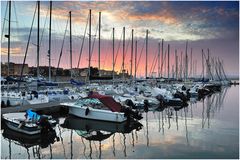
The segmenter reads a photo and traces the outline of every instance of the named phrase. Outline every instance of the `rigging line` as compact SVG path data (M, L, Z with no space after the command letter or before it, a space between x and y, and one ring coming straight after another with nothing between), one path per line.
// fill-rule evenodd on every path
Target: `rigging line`
M17 32L17 36L21 35L19 33L19 27L17 15L16 8L15 1L13 1L13 5L16 18L16 22Z
M89 17L89 15L88 13L87 22L85 28L84 34L81 47L80 51L79 56L77 67L78 69L79 67L81 58L83 49L84 43L85 38L87 29Z
M127 50L128 52L129 43L130 45L131 33L128 40L127 46L124 52L125 52L124 55L124 59L125 61Z
M108 52L107 51L111 49L111 43L112 45L111 41L109 45L108 44L108 49L106 46L105 49L107 48L106 53L105 51L105 56L104 60L103 69L105 68L105 63L107 59L107 54ZM112 35L113 37L113 33L112 31L109 39L111 39ZM109 51L109 53L110 53L110 52Z
M120 39L117 51L116 56L114 60L114 66L115 66L118 55L119 51L122 38L123 34L122 32Z
M152 76L155 69L157 63L157 59L158 53L157 55L158 50L158 48L155 53L155 55L153 63L151 67L150 73L152 73Z
M95 44L96 36L98 32L98 25L97 25L94 37L93 44L91 50L90 60L91 60L93 53Z
M7 10L9 4L8 3L10 2L7 2L6 8L5 11L5 16L4 17L2 30L1 37L1 42L4 42L2 41L3 39L3 35L5 23L6 20Z
M62 55L63 51L64 44L67 30L68 24L68 20L69 22L68 18L67 21L64 34L63 40L60 53L59 59L57 67L57 71L59 68L59 67Z
M210 67L209 60L208 61L206 57L204 53L204 57L205 59L207 64L207 68L209 72L212 79L213 79L213 75L212 75Z
M43 34L46 26L47 18L49 10L49 8L48 8L45 19L44 26L44 27L42 31L40 42L40 46L41 46L43 37Z
M153 62L150 69L150 75L152 73L153 67L155 63L155 61L156 57L157 59L156 54L154 54L155 56L153 58Z
M144 39L143 47L142 47L139 58L137 62L137 66L136 71L137 71L139 64L142 54L144 47L144 46L146 39Z
M25 52L24 59L21 71L20 81L22 78L22 76L25 63L28 50L30 40L33 26L36 13L37 7L37 3L36 1L36 5L34 13L31 27L28 39L27 46ZM19 86L18 87L19 89Z
M129 44L130 44L131 35L130 33L130 37L129 37L126 49L124 51L124 57L123 61L125 61L127 51L128 51ZM121 72L123 68L123 64L121 67L120 73ZM126 68L127 68L127 67L126 66Z

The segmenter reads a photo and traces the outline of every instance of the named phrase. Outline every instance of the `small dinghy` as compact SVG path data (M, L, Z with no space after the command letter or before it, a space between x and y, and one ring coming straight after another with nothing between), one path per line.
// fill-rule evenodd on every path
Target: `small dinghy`
M53 130L53 128L56 124L56 120L52 119L52 117L51 116L43 115L38 115L37 113L30 110L25 111L27 112L11 113L7 113L2 115L2 117L4 120L7 127L15 131L31 135L39 134L48 132Z

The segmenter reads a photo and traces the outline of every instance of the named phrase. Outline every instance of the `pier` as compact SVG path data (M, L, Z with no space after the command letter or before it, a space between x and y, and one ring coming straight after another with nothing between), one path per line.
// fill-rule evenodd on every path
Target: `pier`
M49 111L56 110L60 109L61 105L62 104L59 104L63 102L48 102L50 103L37 104L27 105L19 106L15 106L3 108L1 108L1 114L9 113L20 112L26 111L28 109L32 109L36 111L41 110L47 110ZM63 101L66 102L73 102L73 100L65 100L67 101Z

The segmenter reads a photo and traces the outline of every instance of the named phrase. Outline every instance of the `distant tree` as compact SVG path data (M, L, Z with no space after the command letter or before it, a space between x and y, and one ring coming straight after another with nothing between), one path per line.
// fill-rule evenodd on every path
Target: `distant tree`
M70 71L67 69L66 68L63 72L64 76L70 76Z
M58 76L62 76L63 74L63 70L59 69L56 71L56 75Z
M99 76L99 72L98 68L96 68L90 67L91 76Z

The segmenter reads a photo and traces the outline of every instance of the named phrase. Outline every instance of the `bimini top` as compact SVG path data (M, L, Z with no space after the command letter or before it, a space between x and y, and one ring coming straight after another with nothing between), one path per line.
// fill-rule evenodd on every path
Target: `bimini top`
M88 98L95 98L97 99L112 111L115 112L121 112L121 108L122 108L121 104L115 101L111 96L103 95L100 94L96 92L91 92L88 94Z

